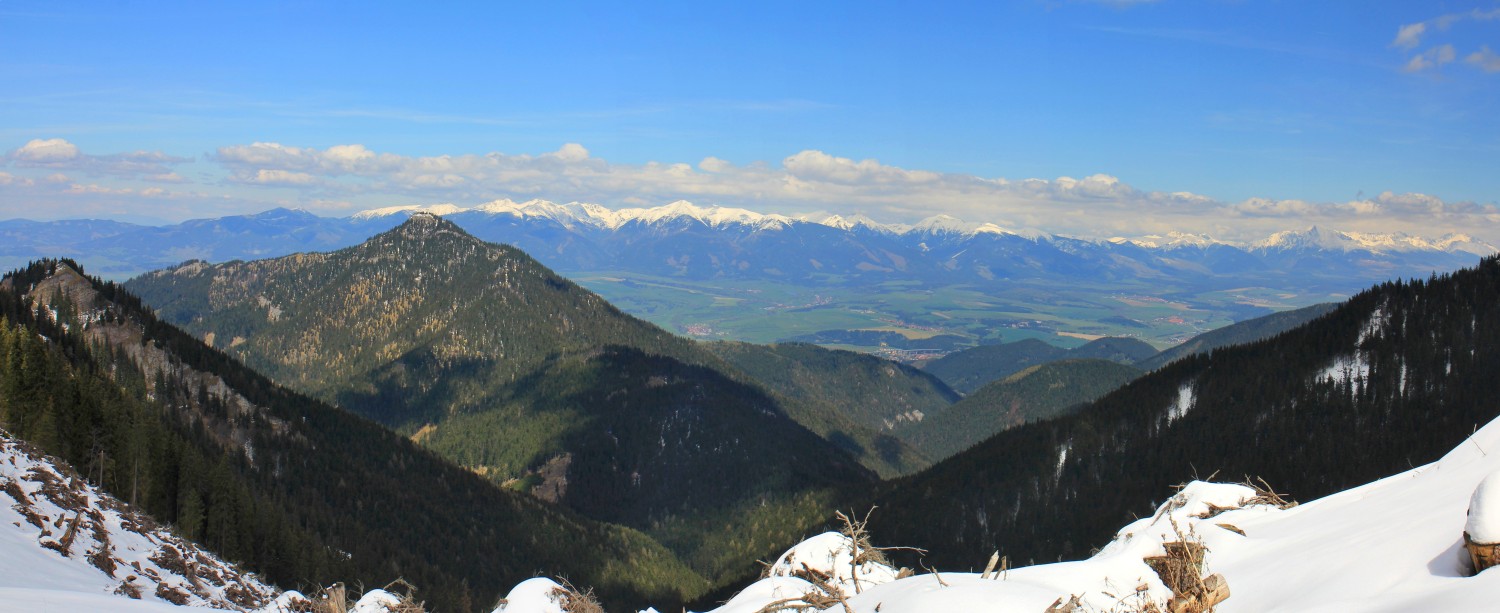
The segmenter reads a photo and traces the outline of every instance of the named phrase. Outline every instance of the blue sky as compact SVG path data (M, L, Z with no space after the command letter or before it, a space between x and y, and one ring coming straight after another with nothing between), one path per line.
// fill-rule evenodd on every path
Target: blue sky
M660 204L677 199L779 212L865 212L880 220L907 221L937 213L1084 235L1142 234L1173 229L1227 235L1318 224L1347 230L1496 233L1500 170L1500 2L1026 1L995 3L443 3L89 3L0 0L0 178L0 217L98 217L171 220L297 206L333 216L375 206L434 202L477 203L501 197L592 201L614 206Z

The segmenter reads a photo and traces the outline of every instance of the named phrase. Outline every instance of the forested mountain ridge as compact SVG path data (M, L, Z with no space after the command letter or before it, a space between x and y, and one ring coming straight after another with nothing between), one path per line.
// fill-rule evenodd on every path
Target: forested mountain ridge
M533 493L591 517L643 530L668 545L700 572L717 579L753 572L752 562L791 543L853 490L865 490L876 479L856 458L895 472L925 466L923 458L899 440L881 448L873 431L851 421L810 433L804 426L832 408L768 392L699 344L624 314L510 246L486 244L439 217L417 214L397 228L343 251L217 265L191 264L141 277L127 284L171 319L286 384L381 422L495 482ZM724 522L764 515L735 539L714 540L712 532Z
M1062 348L1037 339L1030 338L1008 343L985 345L961 350L922 364L922 368L940 379L960 393L969 394L992 382L1001 380L1032 366L1069 359L1104 359L1123 364L1131 364L1156 355L1157 351L1150 345L1138 339L1119 337L1102 337L1071 349Z
M1189 355L1207 353L1219 348L1248 343L1267 338L1304 324L1337 308L1338 303L1324 303L1246 320L1204 333L1134 364L1143 370L1151 371Z
M896 431L897 435L936 460L947 458L1001 431L1035 421L1057 417L1118 388L1142 374L1140 369L1106 359L1074 359L1070 358L1032 366L980 388L945 410L919 422L905 424Z
M539 570L586 580L617 606L695 597L708 584L653 540L635 531L587 520L524 496L507 492L366 420L286 390L157 318L120 287L84 278L69 263L39 262L0 281L0 414L7 430L69 461L121 499L137 503L187 536L286 585L339 580L380 586L399 576L420 586L428 603L446 610L489 610L494 586L513 584Z
M869 492L875 476L833 445L787 418L768 395L711 369L619 346L557 360L506 389L494 408L458 414L421 433L422 444L463 465L517 469L527 475L512 486L528 489L592 518L638 528L669 547L702 574L720 581L736 581L759 570L753 562L796 541L832 509Z
M844 416L878 432L889 432L904 423L918 422L945 409L960 397L939 379L919 369L866 354L803 343L783 343L764 345L727 341L708 343L708 349L767 387L796 400L831 405L823 414Z
M148 275L128 283L164 317L247 362L277 381L345 405L394 427L411 426L468 410L484 398L484 389L513 382L550 358L592 350L605 345L622 345L702 363L713 360L689 341L630 317L511 247L482 243L438 216L416 215L397 228L343 250L213 266L190 264ZM463 390L433 389L434 381L472 380L477 373L484 379ZM433 393L446 393L445 402L434 402Z
M274 259L212 265L192 263L138 277L125 284L168 319L282 383L353 410L409 434L453 416L490 407L503 391L554 360L617 345L716 369L740 381L760 384L695 342L620 312L600 297L564 279L515 248L482 242L446 220L422 213L364 243L335 252L300 254ZM878 445L878 431L837 415L824 403L796 400L822 393L783 387L770 391L787 415L854 455L866 466L890 477L926 466L922 456L899 441ZM901 403L899 395L872 400Z
M1296 499L1308 500L1434 459L1498 413L1500 354L1500 260L1490 257L1471 269L1423 280L1385 283L1362 293L1319 319L1270 339L1184 358L1130 383L1072 415L1005 431L915 476L896 481L875 501L880 507L871 525L879 541L928 548L936 564L973 564L997 548L1016 560L1078 557L1109 539L1108 528L1150 511L1165 486L1216 473L1231 478L1256 474Z

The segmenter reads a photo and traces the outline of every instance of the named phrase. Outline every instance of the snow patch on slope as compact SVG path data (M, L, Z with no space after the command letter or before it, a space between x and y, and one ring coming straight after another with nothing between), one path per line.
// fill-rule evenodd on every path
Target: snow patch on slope
M1169 424L1173 423L1183 417L1195 407L1196 401L1196 392L1192 381L1180 385L1177 397L1171 406L1168 407L1167 418Z
M1322 369L1316 377L1316 380L1322 380L1331 379L1336 383L1341 385L1358 383L1368 380L1371 367L1364 355L1357 352L1336 357L1330 364Z
M1374 310L1370 316L1362 325L1357 339L1355 345L1357 347L1363 346L1367 340L1374 337L1390 323L1390 315L1385 309L1383 304Z

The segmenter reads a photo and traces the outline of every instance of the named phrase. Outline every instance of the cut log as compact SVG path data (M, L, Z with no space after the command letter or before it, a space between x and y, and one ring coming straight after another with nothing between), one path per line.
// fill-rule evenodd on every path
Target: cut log
M1214 574L1204 579L1203 586L1203 593L1199 598L1202 604L1203 610L1211 609L1226 600L1230 597L1230 590L1226 579L1220 574Z

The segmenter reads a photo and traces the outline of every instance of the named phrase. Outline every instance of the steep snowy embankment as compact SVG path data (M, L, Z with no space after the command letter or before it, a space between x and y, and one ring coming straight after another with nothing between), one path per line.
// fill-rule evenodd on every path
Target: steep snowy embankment
M61 611L181 611L175 604L237 610L252 609L266 604L277 591L160 527L122 503L94 489L66 467L62 467L0 431L0 613Z
M1493 570L1471 577L1462 537L1472 494L1481 480L1500 469L1500 424L1492 422L1439 461L1303 505L1284 509L1242 485L1193 482L1166 502L1154 515L1126 526L1098 555L1086 560L1013 569L990 579L971 573L926 573L895 580L888 567L860 571L871 580L856 593L844 575L834 578L855 613L894 613L1040 611L1075 594L1088 611L1140 611L1150 600L1163 608L1172 594L1143 559L1164 553L1163 542L1199 539L1207 548L1207 572L1223 575L1232 595L1215 609L1221 613L1295 611L1385 611L1490 610L1500 592L1500 571ZM826 591L799 577L773 576L753 584L712 613L751 613L773 602ZM822 534L793 549L803 559L838 560L826 571L848 566L848 539Z

